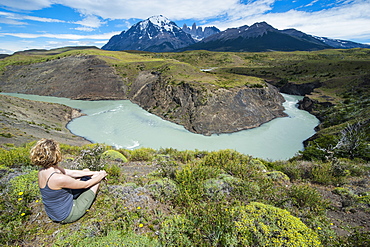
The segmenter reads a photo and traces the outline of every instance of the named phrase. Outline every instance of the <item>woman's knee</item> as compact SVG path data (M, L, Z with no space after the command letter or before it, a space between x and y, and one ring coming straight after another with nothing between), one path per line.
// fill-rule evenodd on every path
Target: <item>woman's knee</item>
M94 193L95 194L97 194L100 184L101 183L98 183L96 184L90 188Z

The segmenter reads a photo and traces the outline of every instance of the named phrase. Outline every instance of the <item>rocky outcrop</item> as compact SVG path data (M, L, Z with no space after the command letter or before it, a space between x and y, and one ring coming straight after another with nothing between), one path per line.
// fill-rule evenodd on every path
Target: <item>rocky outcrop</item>
M116 71L104 61L95 56L84 55L67 57L36 64L9 66L0 77L0 89L4 92L13 92L89 100L116 99L128 99L152 113L165 119L182 125L191 132L207 135L233 132L256 127L277 117L285 116L283 105L284 99L274 86L267 84L262 88L250 88L246 86L229 89L221 88L208 84L203 84L196 82L184 82L177 84L163 77L160 72L150 71L140 71L132 82L127 83L117 75Z
M280 88L280 92L293 95L297 95L304 96L311 93L314 89L322 86L322 83L318 81L316 82L300 84L291 83L289 82Z
M213 87L208 84L193 83L169 84L163 79L159 73L141 72L133 85L128 96L132 101L138 104L146 110L163 118L182 125L188 130L192 132L207 135L222 133L229 133L256 127L277 117L286 116L282 104L284 99L275 87L267 84L265 88L251 88L245 87L229 89L219 88Z

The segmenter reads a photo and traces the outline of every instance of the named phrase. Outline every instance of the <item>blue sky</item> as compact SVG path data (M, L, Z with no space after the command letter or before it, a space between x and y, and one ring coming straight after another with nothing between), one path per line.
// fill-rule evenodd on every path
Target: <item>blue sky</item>
M190 26L195 22L199 26L215 26L222 30L243 25L251 25L256 22L265 21L277 29L294 28L309 34L337 39L341 39L370 44L370 0L295 0L291 1L275 0L192 0L180 1L166 0L30 0L0 0L0 53L6 53L10 54L16 51L30 49L49 49L67 46L91 45L100 47L107 43L110 37L127 29L137 22L155 15L163 15L181 27L184 23Z

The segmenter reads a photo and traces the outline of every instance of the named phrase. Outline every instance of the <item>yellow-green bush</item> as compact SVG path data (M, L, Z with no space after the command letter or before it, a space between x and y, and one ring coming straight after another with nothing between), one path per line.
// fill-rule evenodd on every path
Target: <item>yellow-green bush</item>
M0 148L0 164L9 167L13 167L25 165L29 165L31 164L29 156L29 152L30 148L28 147L17 147L9 150L4 149Z
M256 202L243 206L232 208L232 214L235 219L235 225L239 242L243 246L298 246L302 247L309 246L321 246L321 243L316 233L305 225L300 219L293 216L287 211L276 207Z
M25 201L30 202L36 198L39 198L40 195L37 180L38 180L37 176L38 172L37 170L33 170L28 173L23 175L18 176L10 180L10 195L15 198L22 198L22 200L27 200Z
M307 184L296 184L289 188L288 194L291 201L294 206L295 206L306 216L313 213L315 215L324 214L326 209L329 207L330 203L322 198L322 196L317 189L312 187Z
M174 246L178 247L182 246L186 247L189 246L193 246L190 236L194 234L194 228L193 224L190 220L185 217L181 215L175 215L165 220L162 224L162 229L160 237L162 243L165 243L165 246Z
M10 180L0 195L0 245L4 244L6 245L17 239L20 239L30 233L23 225L28 219L29 215L31 215L32 211L29 206L31 202L40 202L40 197L37 179L37 171L31 171L29 173L17 176Z
M127 159L123 154L116 150L109 150L105 151L102 155L102 157L107 159L114 160L119 160L123 162L127 162Z
M130 151L130 158L129 156L130 161L152 161L155 153L157 152L153 149L149 148L141 148L139 149L135 149Z
M223 170L227 173L231 174L236 177L241 178L249 178L255 175L257 170L258 171L265 166L261 166L260 162L251 161L251 157L240 153L234 150L227 149L208 153L204 157L201 162L204 166L216 167Z
M267 177L273 181L277 182L284 183L290 182L290 180L288 176L282 172L278 171L271 171L266 173Z

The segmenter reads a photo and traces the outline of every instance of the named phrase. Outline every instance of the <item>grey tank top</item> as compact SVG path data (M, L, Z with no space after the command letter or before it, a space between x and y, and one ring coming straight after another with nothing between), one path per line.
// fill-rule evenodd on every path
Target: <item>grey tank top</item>
M73 197L72 193L70 189L65 189L63 188L58 190L54 190L49 188L48 183L50 178L55 172L49 176L49 177L44 188L40 188L41 193L43 202L47 215L54 221L58 222L63 220L67 218L70 213L72 209L73 203Z

